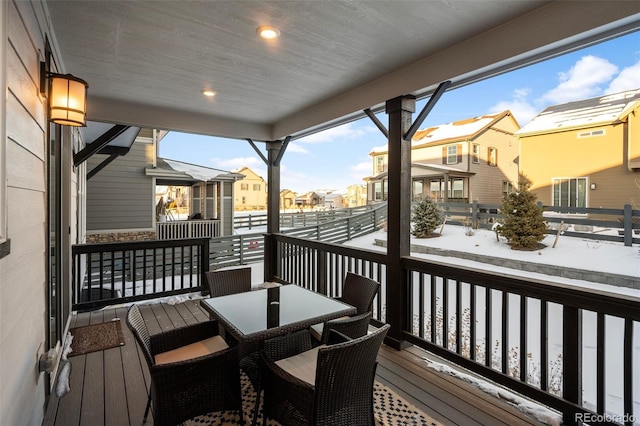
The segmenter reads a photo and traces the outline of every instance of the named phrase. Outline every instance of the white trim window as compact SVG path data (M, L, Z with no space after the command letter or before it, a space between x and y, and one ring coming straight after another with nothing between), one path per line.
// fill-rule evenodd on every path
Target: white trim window
M553 205L561 207L572 207L583 208L587 207L587 177L566 177L564 178L552 178L553 196Z
M447 148L447 155L446 164L457 164L458 162L458 152L457 145L448 145Z
M480 162L480 145L478 144L472 144L472 163L477 164L481 163Z

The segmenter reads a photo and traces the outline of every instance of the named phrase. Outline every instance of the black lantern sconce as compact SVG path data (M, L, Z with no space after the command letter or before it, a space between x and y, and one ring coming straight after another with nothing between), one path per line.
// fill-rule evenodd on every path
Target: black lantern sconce
M70 74L58 74L49 72L46 62L41 62L40 85L40 90L42 95L47 97L48 105L48 116L50 121L57 124L71 126L86 126L86 97L88 85L85 81Z

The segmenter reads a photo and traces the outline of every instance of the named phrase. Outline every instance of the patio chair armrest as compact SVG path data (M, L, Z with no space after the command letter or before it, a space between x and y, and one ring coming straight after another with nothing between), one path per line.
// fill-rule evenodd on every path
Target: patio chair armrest
M264 343L263 351L267 357L274 361L276 361L293 356L311 349L313 347L311 334L307 329L266 340Z
M332 329L330 330L329 331L329 335L326 344L328 345L332 345L347 342L353 339L344 334L336 330Z
M156 334L150 336L151 351L153 355L175 349L199 341L215 336L219 334L218 323L214 320L210 320L199 323L178 328Z

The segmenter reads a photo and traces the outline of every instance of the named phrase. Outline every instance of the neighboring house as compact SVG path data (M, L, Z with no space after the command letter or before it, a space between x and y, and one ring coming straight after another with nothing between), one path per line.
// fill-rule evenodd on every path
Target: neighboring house
M234 184L235 202L235 208L237 211L256 210L266 210L267 206L267 182L248 167L243 167L233 172L244 176L244 178Z
M532 182L531 189L543 204L569 207L620 208L625 204L631 204L640 209L640 202L640 89L577 101L548 107L515 134L520 138L521 160L520 169Z
M504 194L512 190L518 179L518 139L513 135L520 127L510 111L504 111L500 113L466 119L417 131L412 140L411 157L412 165L411 169L413 198L429 197L440 202L471 202L476 200L482 203L500 203ZM387 172L388 146L373 149L370 154L373 160L373 175L367 178L367 199L369 203L387 200Z
M155 194L157 186L174 186L191 187L190 218L197 214L200 219L221 219L220 234L231 235L233 231L233 183L242 176L225 171L189 164L156 156L158 144L165 133L142 128L127 153L116 157L106 165L104 155L110 152L99 151L87 159L88 180L86 186L86 217L87 241L92 242L155 239L157 215Z
M241 180L243 176L236 173L158 157L155 167L145 169L145 174L155 178L155 185L189 186L191 196L189 218L206 220L215 219L220 221L220 235L233 235L234 229L234 199L233 192L236 181Z
M324 207L330 209L338 209L344 207L343 195L335 192L331 192L333 193L328 193L324 195Z
M296 207L296 199L297 193L288 189L285 189L280 192L280 209L283 210L288 209L292 209Z
M300 195L296 199L296 206L299 208L314 208L317 206L324 204L324 194L319 193L314 191L310 191Z
M367 186L363 184L354 184L347 187L347 192L344 197L344 203L346 207L351 208L367 205Z

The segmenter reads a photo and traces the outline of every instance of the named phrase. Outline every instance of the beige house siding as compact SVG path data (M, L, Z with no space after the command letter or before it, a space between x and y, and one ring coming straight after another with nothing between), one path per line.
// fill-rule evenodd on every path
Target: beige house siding
M255 210L266 210L267 206L267 184L265 180L247 167L234 172L245 175L245 178L234 183L234 197L235 201L234 205L236 211Z
M539 200L548 205L553 204L552 178L586 178L588 188L595 183L595 189L587 189L587 207L620 208L625 204L631 204L640 209L640 188L637 182L640 178L640 169L629 169L629 163L640 157L640 134L631 130L639 128L638 105L635 112L629 115L628 121L616 125L607 124L589 128L575 129L559 132L525 136L521 136L521 167L523 172L532 182L532 188ZM599 136L581 137L577 136L588 131L602 129L606 134Z
M2 202L0 206L7 209L7 237L11 240L10 253L0 259L0 346L1 350L0 375L0 418L5 425L38 425L42 423L45 395L45 374L37 371L38 356L47 350L46 325L47 310L45 292L46 287L47 219L47 192L45 131L47 126L45 102L39 93L39 63L44 47L43 35L46 31L38 24L45 21L42 12L29 2L4 2L0 3L0 26L5 50L1 50L0 66L6 74L6 158L0 158L6 170L8 207Z
M507 133L490 129L482 135L468 144L469 154L469 171L475 174L470 180L470 201L477 201L481 203L498 204L502 202L503 189L503 182L509 182L514 185L518 182L519 168L518 161L519 149L518 139L512 135L518 128L513 128ZM470 150L473 143L480 145L480 154L479 163L472 163ZM488 165L488 151L489 147L497 148L497 166Z

